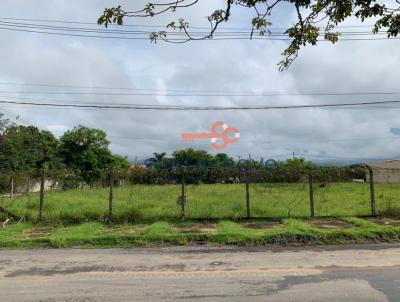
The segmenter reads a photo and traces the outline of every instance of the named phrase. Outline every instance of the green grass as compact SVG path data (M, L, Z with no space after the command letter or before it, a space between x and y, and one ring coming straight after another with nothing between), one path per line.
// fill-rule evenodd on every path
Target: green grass
M273 244L277 245L296 244L330 244L378 241L392 242L400 240L400 227L390 226L381 226L365 219L353 217L348 217L344 219L353 226L345 229L321 229L313 226L309 220L299 219L283 219L280 225L273 228L264 227L259 229L249 228L244 224L223 220L219 221L214 232L197 231L185 232L175 228L176 224L165 222L157 222L150 224L120 224L111 226L96 222L89 222L76 225L65 226L33 225L29 223L16 224L0 229L0 248L4 249L33 248L48 248L77 247L92 248L151 246L182 245L195 244L199 242L215 245L260 245ZM181 226L190 226L194 222L184 222ZM266 223L266 221L260 220L252 223ZM38 233L43 230L47 232Z
M115 188L114 192L113 213L114 222L136 223L140 222L169 221L179 219L181 211L180 206L177 201L181 190L181 185L136 185L123 188ZM108 204L108 189L87 189L79 190L46 192L44 217L47 223L60 224L71 224L91 221L104 222L107 216ZM188 219L225 219L246 217L245 184L204 184L202 185L187 185L186 190L187 202L186 206ZM251 213L253 217L287 217L304 218L310 216L308 184L304 183L278 184L250 184ZM314 187L315 210L316 216L362 216L370 214L370 202L369 183L329 183L322 188L316 183ZM375 184L377 211L387 216L400 216L400 184ZM24 196L11 199L3 197L0 201L1 206L20 216L25 216L28 222L37 222L39 198L37 194L33 194L29 197Z

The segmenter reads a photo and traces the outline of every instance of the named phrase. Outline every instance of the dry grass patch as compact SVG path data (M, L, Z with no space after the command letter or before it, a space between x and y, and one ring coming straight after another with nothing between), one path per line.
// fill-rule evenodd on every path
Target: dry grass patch
M198 223L200 224L177 224L172 226L172 228L178 232L187 233L214 233L218 231L218 227L217 224L211 223L202 224Z
M322 229L350 229L355 227L354 225L340 219L330 218L326 218L328 219L317 219L309 220L308 222L311 226Z
M105 227L103 228L101 232L103 234L112 234L131 235L135 235L139 234L143 232L147 229L148 226L144 225L119 225L121 226Z
M400 225L400 220L398 220L387 218L370 218L368 220L381 226L390 226L399 227Z
M283 227L283 224L279 222L249 222L247 223L241 223L240 226L244 228L257 229L277 229Z
M23 237L27 239L32 238L40 238L49 237L54 230L54 228L49 226L38 226L27 229L23 233Z

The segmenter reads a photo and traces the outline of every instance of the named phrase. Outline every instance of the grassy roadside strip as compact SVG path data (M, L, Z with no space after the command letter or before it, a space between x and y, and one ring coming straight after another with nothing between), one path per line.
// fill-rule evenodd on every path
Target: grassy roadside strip
M199 231L187 232L180 231L173 225L167 222L158 222L148 225L115 225L111 227L97 222L90 222L72 226L40 226L27 223L14 225L0 229L0 249L37 248L54 248L71 247L98 248L177 245L202 244L227 245L261 245L272 244L279 245L302 244L332 244L376 241L381 242L393 242L400 241L400 226L382 226L365 219L353 217L343 218L343 220L355 227L344 229L323 229L312 226L307 220L289 219L282 220L282 225L276 228L257 229L246 228L235 222L223 220L218 222L218 229L214 232L203 232ZM189 226L194 222L186 222L181 224ZM39 229L41 233L36 233Z

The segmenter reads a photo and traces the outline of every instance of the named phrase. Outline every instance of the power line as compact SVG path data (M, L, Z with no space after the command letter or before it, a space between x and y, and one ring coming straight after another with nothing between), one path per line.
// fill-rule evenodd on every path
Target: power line
M57 31L76 31L93 33L110 34L120 34L149 35L152 31L134 30L125 30L121 29L115 30L107 28L105 29L97 27L97 28L80 27L62 26L58 26L42 24L30 23L9 22L0 20L1 25L13 28L20 28L41 29ZM228 31L217 32L212 36L232 36L245 35L247 36L251 35L252 31L250 28L247 32L243 31ZM342 31L340 35L365 35L388 34L384 31L380 31L374 34L371 29L371 31ZM265 36L280 36L287 37L287 34L281 31L277 32L270 30ZM182 36L186 36L186 32L176 31L165 31L169 35ZM190 34L203 36L209 34L209 31L204 32L198 31L191 31L189 30ZM257 30L253 33L257 34L260 30Z
M96 102L80 100L52 99L30 98L18 97L14 97L0 96L4 101L15 100L15 104L3 104L3 106L9 106L16 107L24 105L20 100L27 101L33 101L26 104L38 103L44 106L48 103L65 104L65 103L74 105L78 103L79 104L83 104L88 106L92 105L97 106L106 106L108 107L103 109L119 109L116 107L126 108L126 106L132 106L137 107L137 110L146 110L150 107L152 109L164 108L172 110L178 107L178 109L196 110L198 108L202 109L206 107L193 106L195 105L189 106L177 105L169 104L171 105L163 104L164 105L156 104L146 104L130 103L100 102ZM399 105L395 105L391 106L383 104L378 105L358 106L349 106L352 104L358 104L356 103L348 103L349 105L348 107L340 107L328 108L331 109L350 109L359 110L394 109L400 109ZM217 110L221 108L225 110L230 110L230 108L240 109L245 106L238 105L241 107L236 106L228 107L224 106L220 107L217 107ZM57 107L47 106L47 108L52 109L60 109L63 107ZM257 108L265 105L252 106L251 109L259 109ZM309 109L307 108L298 108L301 109ZM372 102L367 103L372 105ZM277 109L274 107L270 109ZM30 107L27 104L26 107ZM196 109L190 109L194 107Z
M149 93L145 92L129 93L95 92L85 92L69 91L65 92L51 91L18 91L0 90L0 94L30 94L53 95L85 95L108 96L151 96L174 97L253 97L276 96L350 96L373 95L400 95L400 91L384 92L271 92L265 91L261 92L229 93L200 93L208 91L196 91L184 90L189 93L176 93L172 94L168 93ZM161 92L168 90L152 90ZM176 89L171 91L177 91Z
M89 95L124 96L197 96L202 97L209 96L213 97L218 96L236 97L251 96L251 97L258 96L349 96L372 95L400 95L400 91L388 91L382 92L376 91L362 92L364 91L348 92L339 92L325 91L319 92L305 91L301 92L269 91L263 91L255 88L253 91L247 91L211 90L202 90L180 89L165 89L143 88L121 87L97 86L74 85L54 84L30 83L0 82L0 85L13 86L28 86L37 87L60 88L85 89L98 90L96 89L107 90L145 91L158 92L156 93L118 93L96 92L63 92L41 91L0 91L0 93L11 94L76 94ZM169 92L186 93L184 94L170 94L164 92Z
M125 30L97 29L90 28L58 26L27 23L21 23L4 21L0 21L0 30L16 31L23 32L44 34L68 36L92 38L112 39L133 40L149 40L148 35L152 32L146 31L129 31ZM339 41L354 41L381 40L396 39L398 38L380 37L376 37L376 35L383 34L387 34L383 31L374 34L371 32L356 32L342 32L341 35L348 38L343 38ZM226 32L222 31L215 34L213 39L204 39L208 41L213 40L246 40L250 39L250 32ZM282 32L275 33L271 32L267 34L254 37L251 38L255 40L272 40L291 41L292 39ZM184 42L188 40L185 33L172 31L168 33L173 38L168 38L168 41L178 43ZM207 35L207 33L193 31L191 34L199 37ZM350 38L353 36L374 36L374 38ZM323 33L321 33L319 37L323 37ZM320 41L327 41L324 39L320 39ZM147 35L145 36L137 36L139 35ZM110 34L117 34L117 36L113 35ZM94 34L87 34L89 33L96 33ZM126 36L128 35L135 35L133 36Z
M31 30L0 27L0 30L13 31L33 33L42 34L57 35L75 37L93 38L108 39L131 40L149 40L149 37L131 37L111 36L93 35L75 34L55 32L41 31ZM194 41L216 41L239 40L260 40L283 41L293 41L289 38L277 38L264 36L251 37L218 37L210 39L191 40ZM344 38L338 40L340 41L367 41L396 40L400 39L400 37L376 37L372 38ZM168 42L177 43L181 43L189 40L186 38L168 38ZM328 40L323 39L319 39L318 42L328 42Z
M294 109L317 108L340 108L364 106L389 104L400 104L400 101L384 101L364 102L346 103L324 104L313 104L291 105L269 106L218 106L206 106L202 107L198 106L186 106L178 105L174 106L162 105L114 105L92 104L51 103L23 102L0 100L0 104L28 105L27 106L55 107L66 108L64 107L75 108L106 109L129 110L157 110L164 111L168 110L177 111L218 111L241 110L277 110Z
M25 23L20 23L8 22L0 21L0 25L12 28L23 28L36 29L58 31L67 31L78 32L99 33L104 34L141 35L148 35L152 32L149 31L137 30L117 30L97 28L72 27L58 26L52 26L39 24ZM250 35L252 31L244 32L240 32L236 31L234 32L228 32L216 33L217 36L244 35ZM168 34L178 36L185 36L186 34L182 32L174 31L169 31ZM208 32L203 32L195 31L191 34L204 35L208 34ZM271 33L271 35L278 35L282 36L284 33ZM357 32L360 33L369 33L367 32ZM346 32L347 34L352 32Z
M72 21L68 20L41 19L25 18L1 17L0 16L0 20L26 21L35 22L55 23L74 24L89 25L98 26L98 24L93 22ZM123 27L133 27L156 28L166 28L166 25L158 25L136 24L124 24ZM335 28L370 28L374 25L372 24L368 25L346 25L338 26ZM247 28L239 27L220 27L217 29L224 30L251 30L251 26ZM270 27L269 30L286 30L286 27ZM207 27L190 26L190 28L195 29L203 29L208 30L211 28ZM121 27L120 25L114 24L109 24L109 26L114 26Z
M193 107L199 107L194 105L190 106L175 105L171 104L170 105L164 104L163 105L157 104L149 104L127 103L103 102L97 102L81 100L52 99L31 98L17 97L12 97L0 96L0 100L2 99L6 101L9 100L21 101L19 100L27 101L31 101L34 103L38 102L44 105L49 102L52 103L57 102L57 104L62 103L75 104L79 104L101 106L99 105L108 106L114 106L109 109L118 109L114 107L116 106L124 108L127 106L134 106L140 108L143 110L147 110L147 107L151 107L152 109L163 108L171 109L176 107L180 107L184 109L188 107L188 110ZM330 109L344 109L365 110L388 109L400 109L399 105L395 106L383 105L370 105L368 106L341 107L329 108ZM16 104L3 104L3 106L20 107L22 103ZM55 107L47 106L47 108L52 109L62 109L62 107ZM29 108L29 105L24 106ZM300 108L303 109L309 109L307 108ZM27 103L31 105L31 102Z

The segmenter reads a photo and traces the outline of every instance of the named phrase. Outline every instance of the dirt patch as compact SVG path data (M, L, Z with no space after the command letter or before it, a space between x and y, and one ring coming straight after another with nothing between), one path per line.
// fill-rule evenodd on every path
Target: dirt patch
M245 228L256 229L274 229L281 228L283 225L281 223L277 222L251 222L247 223L241 223L240 225Z
M180 225L178 224L173 226L173 229L179 232L186 233L196 233L200 232L204 233L217 232L218 230L217 224L208 223L206 224L202 224L184 225Z
M338 219L314 219L307 222L311 225L311 226L322 229L350 229L355 227L355 226L345 221Z
M393 226L397 227L400 226L400 220L391 219L387 218L378 219L374 218L372 218L368 220L379 225L384 226Z
M146 230L147 227L142 225L137 225L133 226L117 226L110 228L104 227L102 231L102 233L109 234L107 233L118 234L133 235L138 234Z
M55 229L52 227L43 226L39 226L37 227L33 227L25 231L24 230L23 236L26 238L41 238L50 236L52 232Z

